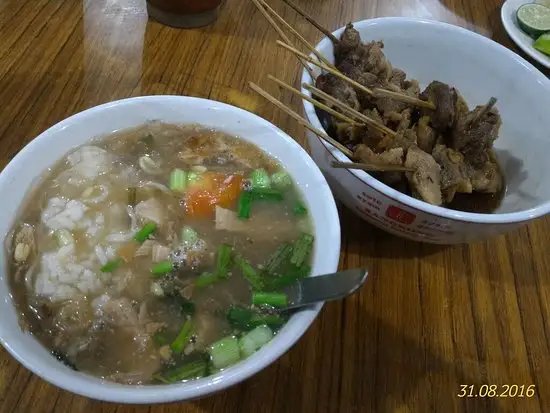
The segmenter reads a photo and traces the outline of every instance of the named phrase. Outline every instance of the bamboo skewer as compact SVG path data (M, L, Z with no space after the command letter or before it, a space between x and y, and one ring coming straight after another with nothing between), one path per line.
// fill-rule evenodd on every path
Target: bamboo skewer
M313 18L290 0L282 0L299 14L303 17L314 26L321 32L331 40L335 44L337 44L341 41L337 38L328 30L322 26Z
M353 152L329 136L325 133L314 127L310 125L308 121L286 106L281 102L272 96L257 85L253 82L249 82L249 87L257 93L286 113L292 117L297 121L322 139L328 142L337 148L345 155L351 158L353 157Z
M348 106L344 104L335 98L315 87L306 83L305 82L302 86L313 94L321 98L335 106L344 111L349 115L361 121L369 126L373 127L390 136L394 138L397 134L396 132L384 125L371 118Z
M277 44L294 54L306 60L324 70L334 75L358 89L369 95L376 97L376 93L385 94L395 100L403 101L417 106L435 110L435 106L433 103L399 93L377 88L376 92L351 79L340 72L331 68L324 64L316 61L307 55L301 52L295 48L277 39Z
M289 45L293 45L293 43L272 18L266 10L259 2L258 0L251 0L254 4L263 15L268 22L283 40ZM315 75L311 67L301 58L297 56L298 59L310 75L313 80Z
M337 70L335 66L322 54L316 50L314 46L309 43L301 34L288 23L272 8L263 0L258 0L261 5L268 11L287 29L310 51L322 62L333 69Z
M471 122L470 125L474 125L482 119L486 114L490 112L497 102L497 98L493 97L491 97L487 104L485 104L478 114L476 116Z
M268 78L276 83L283 88L292 92L298 95L303 99L308 101L314 105L336 117L345 122L355 126L360 124L342 113L336 111L328 106L308 96L277 78L271 75L267 75Z
M358 169L366 171L375 172L415 172L415 169L408 167L397 165L388 165L365 163L343 162L332 161L331 166L335 168L350 169Z

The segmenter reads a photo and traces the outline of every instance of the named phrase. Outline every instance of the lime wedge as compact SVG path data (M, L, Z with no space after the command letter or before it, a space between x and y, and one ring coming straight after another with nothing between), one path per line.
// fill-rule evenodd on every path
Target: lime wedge
M532 37L536 38L547 32L550 32L550 8L540 4L530 3L520 7L517 12L517 18L520 28Z
M550 56L550 33L547 33L542 35L534 42L533 47L543 53Z

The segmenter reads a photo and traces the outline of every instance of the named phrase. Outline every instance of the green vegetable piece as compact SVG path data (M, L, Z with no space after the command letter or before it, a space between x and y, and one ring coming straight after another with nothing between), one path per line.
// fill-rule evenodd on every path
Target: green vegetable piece
M263 189L254 189L250 191L253 201L259 200L272 201L283 201L284 197L283 193L278 190L274 189Z
M151 271L153 275L163 275L168 273L172 271L173 269L173 265L172 261L168 260L166 260L156 264L152 267Z
M194 379L206 376L208 372L208 362L205 360L199 359L186 364L183 366L174 368L167 371L163 374L156 374L152 377L156 380L165 384L170 384L181 381L187 380Z
M273 337L273 333L271 329L266 325L262 325L255 328L244 335L240 338L239 343L240 352L243 357L248 357L258 350L263 346L269 342Z
M238 339L234 337L226 337L213 344L209 349L209 353L211 357L211 361L214 368L218 369L222 369L230 366L236 363L240 360L240 353Z
M170 179L169 187L172 191L179 192L185 192L187 185L188 176L187 172L176 168L171 172Z
M100 268L100 271L105 273L114 271L117 268L124 262L122 259L117 259L106 264Z
M264 266L264 270L271 274L275 274L279 269L283 267L285 263L289 262L293 252L293 245L286 243L279 247L277 251L272 255Z
M233 258L234 262L241 271L245 279L247 280L254 290L261 290L264 285L262 278L259 274L242 256L238 254L234 254Z
M251 192L246 191L242 191L238 199L238 210L237 212L238 218L243 219L249 219L251 210L252 196Z
M288 173L284 171L279 171L274 173L271 177L271 181L273 186L279 190L283 190L293 185L292 179Z
M174 353L181 353L185 347L188 343L193 333L193 323L191 319L188 319L184 324L177 336L170 346Z
M234 327L241 330L247 330L249 321L255 316L255 312L247 308L237 306L233 306L228 310L227 317L230 324Z
M304 262L312 251L313 247L314 237L308 234L304 234L298 241L296 241L293 254L291 258L291 263L295 265L296 267L300 267Z
M147 223L141 230L136 233L135 237L134 237L137 242L142 243L146 240L148 239L149 235L150 235L155 231L157 227L155 223Z
M216 274L219 278L223 278L223 279L227 278L233 250L231 245L226 244L221 244L218 251L216 267Z
M292 269L283 275L274 279L270 281L270 286L269 284L271 290L279 290L283 288L293 284L299 280L308 277L311 273L311 267L308 265L304 265L298 268Z
M219 280L218 274L205 272L198 277L195 282L195 287L200 288L204 288L208 286L213 284Z
M308 214L308 210L306 206L301 202L298 201L294 206L293 211L293 215L296 216L303 216Z
M277 308L285 308L288 304L288 295L281 293L258 292L253 294L252 299L252 303L255 305L268 305Z
M250 179L252 189L271 188L271 180L266 170L262 168L261 169L257 169L252 172Z
M158 332L153 335L153 340L157 346L159 346L168 345L170 342L166 336L166 335L160 332Z
M279 316L275 315L257 315L252 317L248 323L248 328L256 327L262 325L266 325L274 329L277 329L286 323L285 319Z

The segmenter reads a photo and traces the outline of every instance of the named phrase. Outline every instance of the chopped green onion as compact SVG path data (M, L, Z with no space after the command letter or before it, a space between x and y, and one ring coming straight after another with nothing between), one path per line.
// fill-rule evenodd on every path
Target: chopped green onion
M293 254L291 258L291 263L295 265L296 267L300 267L306 259L311 252L312 251L314 238L308 234L304 234L300 240L296 241Z
M66 229L59 229L54 232L54 236L55 236L59 247L70 245L74 243L74 240L71 232Z
M302 267L292 270L272 280L269 285L271 290L279 290L294 283L303 278L305 278L310 275L311 271L311 267L308 265L303 265Z
M149 235L150 235L155 231L157 227L155 223L147 223L141 230L136 233L135 237L134 237L137 242L142 243L146 240L148 239Z
M268 326L263 325L255 328L244 335L240 338L239 343L240 352L243 357L248 357L258 350L263 346L269 342L273 337L273 332Z
M177 353L181 353L185 347L188 343L192 335L193 331L193 323L191 319L188 319L184 324L177 336L170 346L173 352Z
M273 185L274 186L279 189L283 189L287 188L292 185L292 179L288 173L284 171L278 171L280 172L275 172L271 177L271 181Z
M137 188L133 187L127 189L128 195L128 205L133 206L135 206L137 201Z
M307 207L301 202L296 202L293 209L293 214L296 216L300 216L307 215L308 211Z
M200 359L186 364L184 366L171 369L167 371L163 374L156 374L152 377L156 380L166 384L169 384L185 380L194 379L206 376L208 371L208 361Z
M187 172L180 169L174 169L171 173L169 186L172 191L180 192L184 192L187 186L187 181L188 177Z
M166 260L156 264L152 267L151 271L153 275L162 275L171 272L173 269L173 265L172 261L168 260Z
M182 230L182 236L181 234L182 243L185 245L191 245L196 243L199 238L198 234L195 230L188 226L184 226Z
M264 270L271 274L276 273L278 269L280 269L283 265L285 263L289 261L293 251L293 246L287 243L285 243L279 247L277 251L270 257L264 267Z
M288 298L286 294L278 293L257 292L253 294L252 299L252 303L255 305L268 305L277 308L283 308L287 306L288 302Z
M121 259L117 259L106 264L100 268L100 271L103 272L111 272L113 271L121 265L124 261Z
M187 178L187 182L188 184L193 183L200 180L201 178L201 173L192 171L188 173Z
M262 168L253 171L250 177L251 187L252 189L269 188L271 187L271 180L266 170Z
M258 315L251 318L248 323L248 327L256 327L262 325L266 325L274 329L278 328L285 324L286 320L278 315L269 315L261 316L263 315Z
M227 317L228 321L232 326L241 330L247 329L248 324L251 319L255 316L255 312L247 308L237 306L233 306L228 310Z
M234 254L234 261L237 266L241 271L244 277L250 284L254 290L261 290L264 284L262 279L258 273L243 257L238 254Z
M169 341L167 337L162 333L158 332L153 335L153 341L159 346L161 346L169 344Z
M212 365L217 369L222 369L228 367L233 364L237 363L240 359L239 344L237 338L233 337L226 337L213 344L209 349Z
M238 202L238 209L237 214L240 219L248 219L250 216L251 205L252 199L252 195L250 192L246 191L242 191L239 197Z
M231 261L232 251L233 251L231 246L227 244L221 244L218 253L217 257L216 270L216 275L220 278L227 278L228 274L229 266Z
M198 288L203 288L212 284L213 284L219 280L219 278L216 273L211 273L205 272L198 277L195 282L195 286Z
M252 200L256 200L277 201L281 201L284 199L284 195L279 191L275 189L265 189L261 188L259 189L254 189L249 192L252 194Z

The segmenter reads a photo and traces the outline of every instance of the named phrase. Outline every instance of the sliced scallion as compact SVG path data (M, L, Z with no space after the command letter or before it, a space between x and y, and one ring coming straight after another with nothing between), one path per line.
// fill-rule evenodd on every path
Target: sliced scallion
M234 254L233 258L234 262L241 271L244 277L250 284L254 290L261 290L264 285L262 278L259 274L242 256L238 254Z
M172 342L170 346L173 352L177 353L181 353L185 347L188 343L193 333L193 323L191 319L188 319L184 324L180 331L173 342Z
M180 381L194 379L206 376L208 371L208 362L205 360L199 359L186 364L184 366L173 368L169 370L162 374L155 374L153 377L154 379L163 383L168 384L174 383Z
M252 200L278 201L283 201L284 197L283 193L278 190L266 188L268 189L258 188L260 189L255 189L251 190Z
M155 231L157 227L155 223L147 223L143 228L136 233L135 237L134 237L137 242L142 243L146 240L148 239L149 235L150 235Z
M184 192L187 186L188 175L186 171L175 168L171 173L170 178L169 187L172 191L179 192Z
M100 271L103 272L111 272L113 271L121 265L124 261L122 259L119 259L109 262L100 268Z
M279 293L258 292L253 294L252 299L252 303L255 305L268 305L277 308L285 308L288 304L288 298L287 294Z
M216 273L211 273L205 272L198 277L195 282L195 286L198 288L203 288L213 284L219 280L219 278Z
M252 189L269 188L271 187L271 180L266 170L262 168L253 171L250 177L251 187Z
M250 320L255 316L255 312L247 308L236 306L234 306L229 309L227 314L227 318L229 322L233 327L238 329L243 330L247 329L247 326Z
M313 247L314 237L308 234L304 234L298 241L296 241L293 254L291 258L291 263L295 265L296 267L300 267L304 262L311 252Z
M291 285L301 279L306 277L310 275L311 271L311 266L305 264L300 267L293 269L278 277L270 281L269 285L271 290L278 290L284 287Z
M248 322L248 327L256 327L262 325L266 325L274 329L278 329L280 327L285 324L286 320L278 315L256 315L251 318Z
M292 184L292 179L288 173L283 171L279 171L272 174L271 179L273 186L279 189L285 189L291 186Z
M230 264L232 255L232 247L227 244L221 244L218 251L216 267L216 275L220 278L227 278Z
M237 363L240 359L240 353L238 339L234 337L226 337L213 344L209 349L209 353L211 357L211 361L214 368L218 369L222 369L228 367L233 364Z
M293 209L293 214L296 216L301 216L306 215L308 214L308 210L306 206L301 202L296 202Z
M293 252L293 246L287 243L285 243L279 247L277 251L269 258L264 267L264 270L271 274L275 274L286 262L289 262Z
M167 260L159 262L152 267L151 272L154 275L163 275L168 273L172 271L173 269L173 265L172 261L168 260Z
M248 219L250 216L252 198L252 194L250 192L246 191L242 191L238 199L238 210L237 212L238 218L243 219Z

